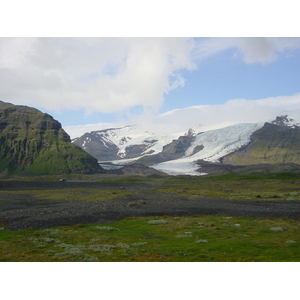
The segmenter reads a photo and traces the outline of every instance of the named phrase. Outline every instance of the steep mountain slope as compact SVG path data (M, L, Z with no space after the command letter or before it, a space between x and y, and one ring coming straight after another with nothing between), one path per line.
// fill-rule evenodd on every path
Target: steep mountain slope
M62 128L60 123L55 120L49 115L30 107L10 104L0 101L0 172L3 175L10 175L25 172L29 174L38 175L75 173L96 173L105 171L98 165L97 160L81 149L77 146L71 143L70 138Z

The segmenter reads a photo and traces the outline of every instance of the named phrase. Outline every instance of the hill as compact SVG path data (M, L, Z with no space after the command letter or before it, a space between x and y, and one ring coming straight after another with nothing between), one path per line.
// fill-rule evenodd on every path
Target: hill
M79 173L88 174L105 172L98 164L97 160L77 146L71 143L70 137L62 128L61 124L50 116L30 107L6 103L0 100L0 175L11 175L21 173L25 173L33 175L51 175L58 174Z

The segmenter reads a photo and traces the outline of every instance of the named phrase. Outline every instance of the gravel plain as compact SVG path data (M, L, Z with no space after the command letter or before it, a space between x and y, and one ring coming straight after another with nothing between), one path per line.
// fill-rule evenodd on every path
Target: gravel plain
M36 229L43 229L66 225L95 223L96 224L105 224L114 222L125 218L139 216L162 216L166 215L175 216L202 215L214 215L243 216L260 218L264 217L300 219L300 201L290 200L230 200L215 198L194 197L190 198L180 195L145 191L152 185L145 183L122 183L66 182L62 183L52 182L6 182L2 181L0 184L0 222L5 224L4 229L17 230L33 228ZM112 189L119 188L136 191L133 195L106 201L63 201L39 199L29 194L21 193L24 191L42 189L62 189L62 193L64 188L83 188ZM7 191L18 191L18 193L10 193Z

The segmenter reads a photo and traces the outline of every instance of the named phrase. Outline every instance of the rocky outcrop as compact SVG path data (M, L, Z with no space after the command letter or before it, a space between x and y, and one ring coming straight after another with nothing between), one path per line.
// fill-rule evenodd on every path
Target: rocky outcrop
M3 175L10 175L23 172L34 175L64 174L73 173L97 173L104 171L98 164L97 160L71 142L70 138L66 132L62 129L61 124L50 116L30 107L10 104L0 101L0 173Z

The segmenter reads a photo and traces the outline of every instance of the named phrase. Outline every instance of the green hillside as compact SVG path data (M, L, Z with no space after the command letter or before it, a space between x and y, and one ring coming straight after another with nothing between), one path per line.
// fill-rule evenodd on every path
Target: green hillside
M0 101L0 173L3 175L11 175L21 173L26 173L34 175L50 175L59 174L78 173L89 174L103 172L103 169L98 165L97 160L81 149L77 146L71 143L70 138L62 128L60 123L50 116L30 107L10 104Z

